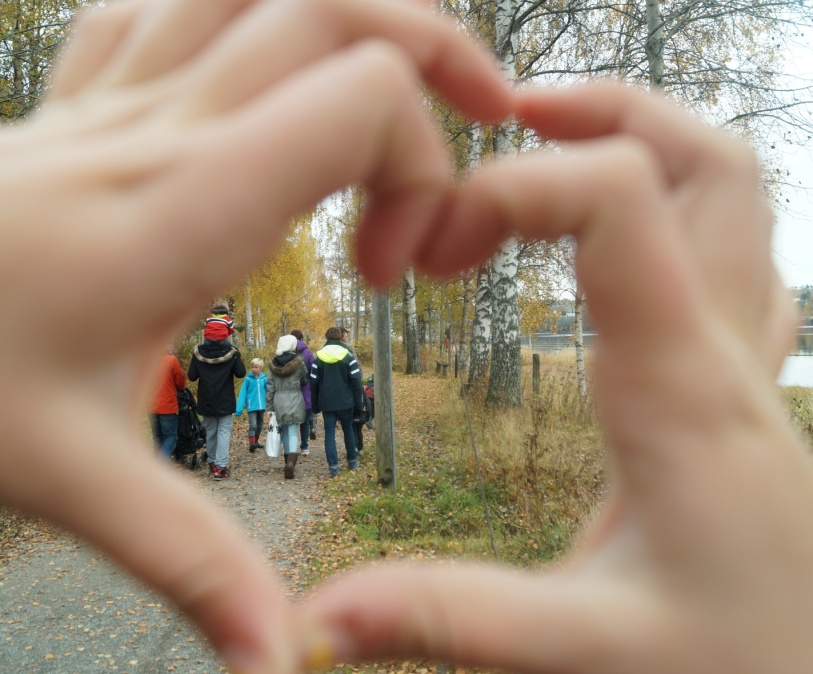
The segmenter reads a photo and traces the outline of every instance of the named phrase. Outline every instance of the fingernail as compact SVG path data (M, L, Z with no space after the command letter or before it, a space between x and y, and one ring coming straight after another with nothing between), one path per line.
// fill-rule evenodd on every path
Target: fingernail
M303 658L302 665L304 670L316 670L327 669L338 661L339 651L336 641L324 632L319 632L311 635L303 649Z

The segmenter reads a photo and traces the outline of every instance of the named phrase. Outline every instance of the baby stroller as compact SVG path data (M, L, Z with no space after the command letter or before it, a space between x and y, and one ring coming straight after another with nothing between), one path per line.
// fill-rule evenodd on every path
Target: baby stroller
M195 398L190 389L186 388L178 393L178 441L173 456L176 461L183 464L192 469L204 464L206 457L199 457L199 450L204 447L206 440L206 433L198 416Z

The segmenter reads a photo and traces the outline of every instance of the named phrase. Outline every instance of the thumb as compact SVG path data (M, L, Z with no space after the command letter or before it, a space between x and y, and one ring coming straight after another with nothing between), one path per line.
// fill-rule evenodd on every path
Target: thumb
M106 415L73 406L71 410L55 410L55 426L65 430L62 450L67 461L49 454L48 443L42 443L8 458L14 465L8 474L28 476L27 480L1 484L3 496L20 508L52 520L87 539L132 573L163 593L200 625L221 657L240 672L291 672L295 666L292 642L287 638L289 608L283 601L279 585L267 564L242 532L239 525L172 472L170 467L152 457L136 437L122 436L122 430ZM94 433L72 433L79 417ZM109 438L119 438L111 448Z
M491 667L520 672L616 672L612 661L625 652L627 667L634 658L630 655L659 623L650 598L628 586L575 578L565 572L541 575L495 567L452 565L386 565L350 575L321 589L304 608L304 619L317 625L331 645L333 658L341 662L391 657L417 656L476 667ZM646 616L643 620L623 620L627 617Z

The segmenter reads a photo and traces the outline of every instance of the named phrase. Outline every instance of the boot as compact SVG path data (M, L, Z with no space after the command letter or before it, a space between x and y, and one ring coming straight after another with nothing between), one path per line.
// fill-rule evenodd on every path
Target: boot
M257 437L255 436L249 436L249 452L254 453L258 446L257 441Z
M285 479L294 479L294 471L298 458L298 453L289 453L285 455L285 462L284 475Z

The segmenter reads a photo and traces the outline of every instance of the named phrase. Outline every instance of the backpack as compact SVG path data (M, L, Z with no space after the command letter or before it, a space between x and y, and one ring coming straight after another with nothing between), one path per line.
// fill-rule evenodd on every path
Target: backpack
M178 439L174 453L175 459L182 462L187 455L194 455L191 468L197 467L197 452L205 445L206 437L205 431L198 416L195 398L190 389L186 388L178 393Z
M374 387L374 376L375 375L371 374L364 383L364 388L363 390L365 395L370 398L374 398L375 394Z

